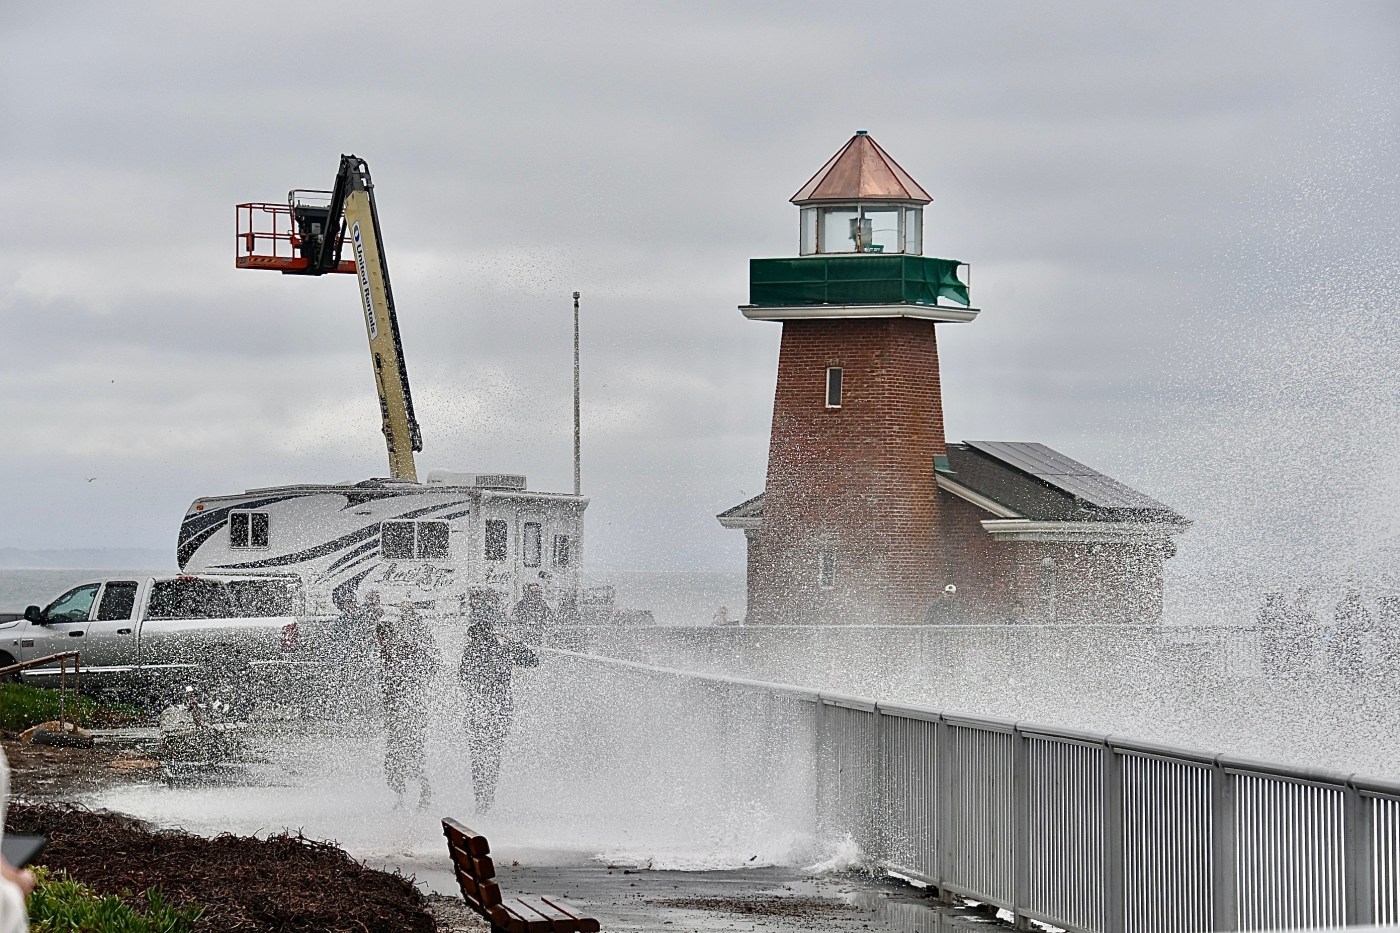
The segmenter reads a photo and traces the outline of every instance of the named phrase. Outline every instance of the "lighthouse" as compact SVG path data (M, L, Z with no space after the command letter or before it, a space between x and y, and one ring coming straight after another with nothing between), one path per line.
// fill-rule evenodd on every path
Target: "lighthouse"
M1167 538L1187 525L1172 509L1042 445L1023 442L946 442L938 349L939 327L974 321L968 263L926 255L924 212L933 199L891 155L861 129L791 197L799 216L797 256L750 259L749 302L739 308L746 318L782 326L765 491L717 516L722 525L746 533L749 623L932 622L1058 620L1075 613L1098 613L1107 621L1154 618L1160 613L1161 561L1173 551Z

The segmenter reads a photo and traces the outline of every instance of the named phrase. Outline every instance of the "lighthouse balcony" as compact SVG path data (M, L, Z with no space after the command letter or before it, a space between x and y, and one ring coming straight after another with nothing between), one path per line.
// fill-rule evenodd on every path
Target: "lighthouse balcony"
M868 254L816 255L797 258L750 259L750 302L740 309L747 318L761 320L870 317L911 317L935 321L958 322L974 320L979 310L970 306L969 265L955 260L904 254Z

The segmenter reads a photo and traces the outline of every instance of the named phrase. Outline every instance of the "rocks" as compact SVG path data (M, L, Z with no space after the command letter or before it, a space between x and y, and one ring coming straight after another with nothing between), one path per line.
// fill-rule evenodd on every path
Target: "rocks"
M92 734L70 722L61 722L56 719L37 724L19 734L21 741L31 744L78 748L93 748L94 742Z

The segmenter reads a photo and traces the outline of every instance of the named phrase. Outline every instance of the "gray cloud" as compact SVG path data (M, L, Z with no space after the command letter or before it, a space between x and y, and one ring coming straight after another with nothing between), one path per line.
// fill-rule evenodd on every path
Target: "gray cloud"
M1397 14L1389 3L1251 3L1161 7L770 4L481 4L341 5L336 15L294 5L9 7L0 12L0 311L7 326L0 417L15 452L1 466L0 546L166 546L193 496L290 480L359 478L385 471L353 283L336 277L306 281L233 269L232 204L330 184L339 152L358 152L372 163L429 467L519 470L540 488L569 487L569 291L583 290L590 559L606 566L742 566L742 536L718 528L712 514L762 489L778 327L742 321L748 258L794 252L797 214L785 200L857 128L868 128L931 192L929 248L972 262L979 321L940 329L947 417L952 437L1038 439L1138 484L1198 519L1173 568L1186 589L1224 588L1231 562L1265 580L1299 554L1312 567L1393 553L1395 535L1357 536L1360 502L1395 496L1376 460L1400 450L1390 370L1394 356ZM1324 497L1304 480L1310 464L1336 481Z

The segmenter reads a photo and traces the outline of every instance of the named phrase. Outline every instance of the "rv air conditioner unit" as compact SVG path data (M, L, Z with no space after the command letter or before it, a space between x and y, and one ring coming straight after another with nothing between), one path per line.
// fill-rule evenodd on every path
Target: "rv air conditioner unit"
M466 473L443 470L434 470L429 472L427 480L428 485L439 485L525 491L527 487L525 475L512 474L480 473Z

